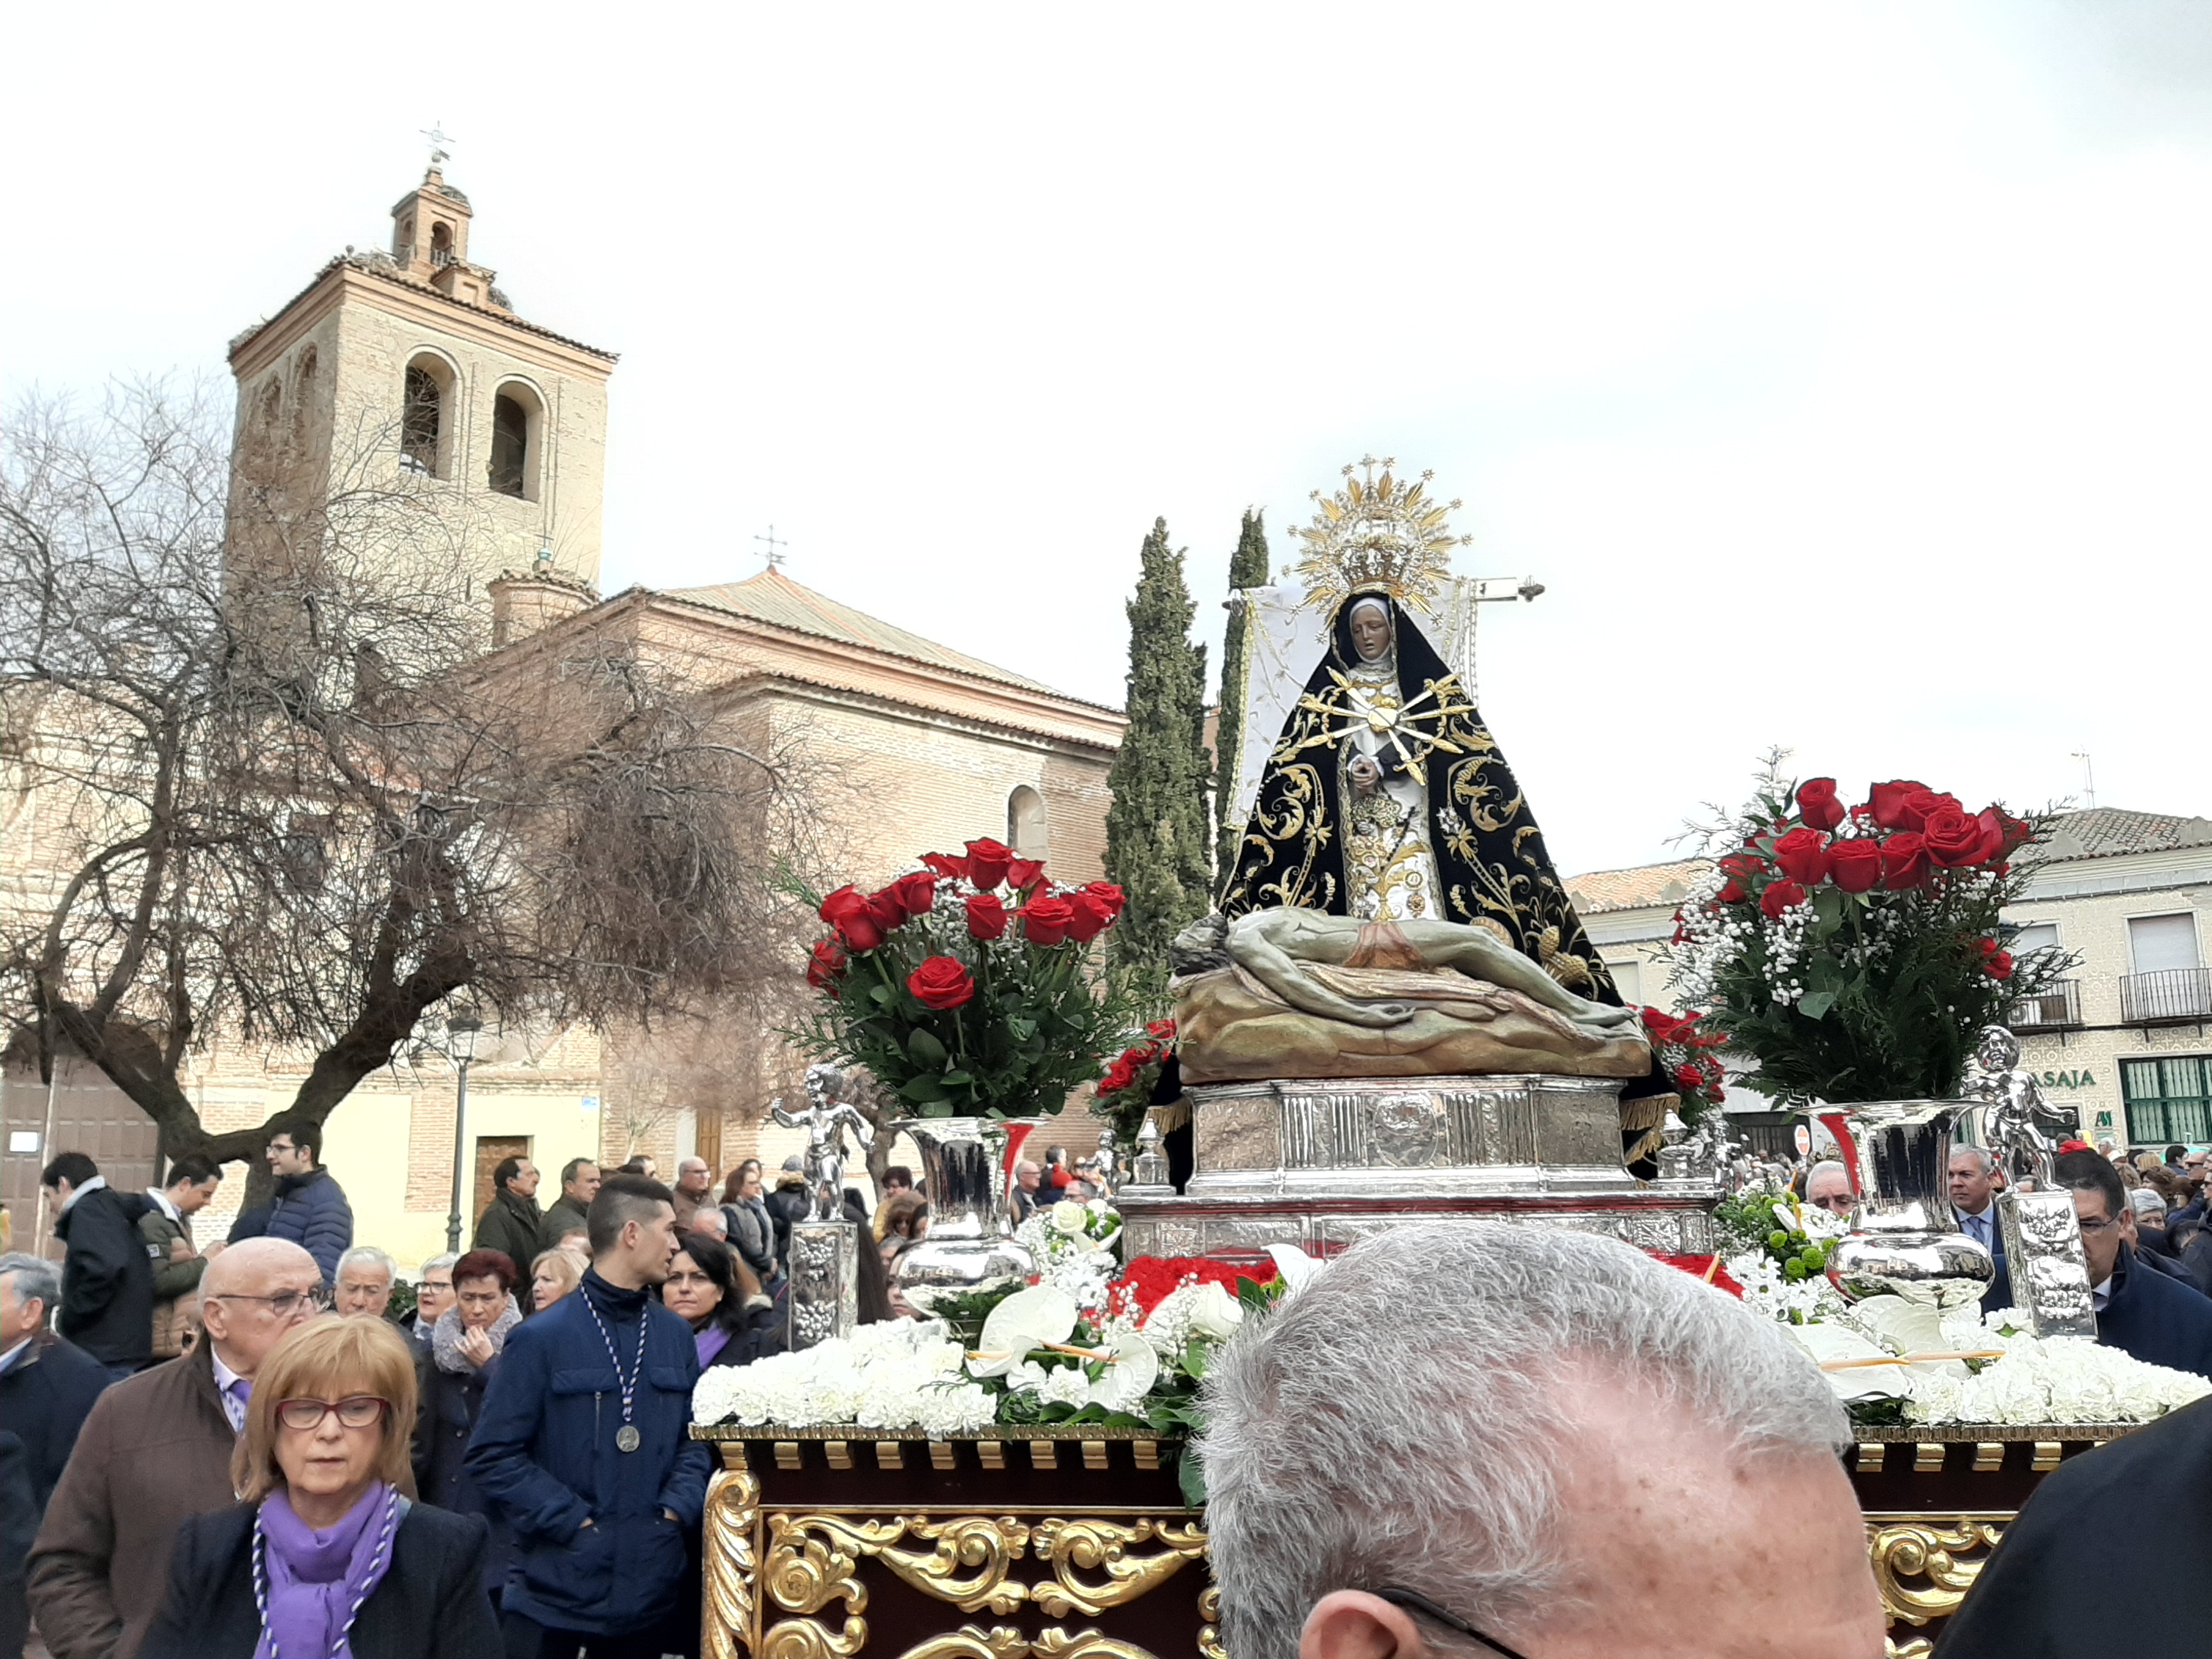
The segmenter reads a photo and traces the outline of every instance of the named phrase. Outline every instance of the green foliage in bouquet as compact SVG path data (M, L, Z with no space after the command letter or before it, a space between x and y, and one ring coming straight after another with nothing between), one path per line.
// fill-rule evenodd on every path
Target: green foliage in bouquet
M918 869L871 895L848 885L821 898L794 882L787 889L811 904L834 931L813 946L806 978L821 996L805 1025L782 1034L810 1054L864 1066L915 1115L1021 1117L1059 1113L1070 1090L1096 1079L1100 1056L1115 1046L1129 1019L1129 1002L1098 973L1091 943L1112 927L1123 905L1120 889L1101 881L1071 889L1054 885L1040 861L1020 859L996 841L969 842L965 857L927 854Z
M2000 915L2024 890L2029 869L2016 855L2041 839L2047 820L2016 818L1994 805L1970 816L1955 799L1908 779L1873 785L1868 802L1846 809L1831 777L1789 785L1770 760L1754 799L1735 822L1707 834L1718 860L1680 908L1669 960L1680 998L1705 1009L1734 1051L1758 1063L1732 1081L1792 1107L1818 1102L1949 1097L1956 1093L1978 1029L2003 1023L2014 1003L2046 993L2071 969L2076 958L2045 950L2016 961L2004 946L2016 932Z
M1714 1222L1723 1238L1740 1250L1757 1250L1775 1262L1788 1280L1797 1282L1826 1271L1827 1247L1808 1234L1802 1212L1791 1198L1749 1190L1723 1200L1715 1211ZM1724 1243L1723 1255L1731 1253Z

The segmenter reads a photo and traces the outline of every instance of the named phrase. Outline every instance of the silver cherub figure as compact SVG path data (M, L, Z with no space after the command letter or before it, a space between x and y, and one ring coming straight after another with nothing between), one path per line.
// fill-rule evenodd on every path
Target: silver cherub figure
M823 1063L808 1067L805 1081L811 1104L797 1113L786 1111L780 1096L771 1103L771 1115L782 1127L806 1129L809 1138L804 1171L812 1205L811 1218L821 1222L842 1218L844 1154L842 1131L850 1127L863 1152L872 1149L874 1130L855 1107L838 1098L845 1083L842 1071Z
M2054 1184L2054 1161L2058 1146L2050 1131L2062 1135L2075 1132L2079 1122L2072 1109L2049 1103L2033 1073L2020 1066L2020 1048L2016 1037L2003 1025L1984 1027L1963 1089L1966 1095L1982 1101L1981 1137L2014 1186L2032 1185L2035 1190L2050 1191Z

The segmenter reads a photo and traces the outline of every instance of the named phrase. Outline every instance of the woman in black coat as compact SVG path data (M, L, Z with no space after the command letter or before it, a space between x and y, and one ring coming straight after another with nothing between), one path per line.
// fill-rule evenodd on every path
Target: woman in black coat
M410 1501L409 1446L416 1400L413 1358L407 1340L382 1319L323 1316L287 1334L260 1370L231 1469L244 1504L186 1520L174 1537L166 1599L138 1650L142 1659L249 1659L264 1644L287 1659L321 1659L343 1644L356 1659L499 1659L504 1649L483 1583L489 1547L485 1522Z
M511 1292L514 1277L508 1257L501 1250L483 1249L464 1255L453 1269L456 1303L441 1316L416 1360L420 1407L412 1439L411 1462L416 1489L422 1501L455 1513L484 1516L491 1527L484 1587L496 1606L513 1556L512 1532L477 1490L465 1467L465 1452L507 1336L523 1317Z
M784 1346L777 1307L740 1256L708 1234L687 1233L662 1285L663 1303L693 1327L702 1370L724 1365L740 1365Z

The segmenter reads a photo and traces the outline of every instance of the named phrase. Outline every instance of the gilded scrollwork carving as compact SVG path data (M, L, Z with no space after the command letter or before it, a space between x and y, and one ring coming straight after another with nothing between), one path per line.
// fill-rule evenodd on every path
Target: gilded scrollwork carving
M1218 1586L1209 1584L1201 1593L1198 1604L1198 1614L1204 1622L1198 1634L1197 1645L1201 1659L1228 1659L1220 1638L1220 1597Z
M1021 1557L1030 1536L1030 1528L1008 1518L963 1517L939 1522L916 1516L906 1522L907 1531L916 1539L933 1541L934 1547L927 1553L879 1546L880 1557L890 1570L915 1588L969 1613L985 1609L1002 1614L1011 1612L1028 1597L1028 1587L1009 1577L1013 1564Z
M755 1534L758 1521L759 1481L743 1468L717 1472L710 1484L707 1499L704 1560L705 1596L711 1613L704 1635L703 1659L738 1659L754 1629L754 1575L757 1564Z
M1962 1516L1948 1526L1927 1520L1868 1522L1869 1558L1882 1604L1891 1620L1919 1626L1954 1613L2012 1516L2006 1515L1984 1517Z
M1019 1630L1008 1626L994 1626L988 1632L972 1625L927 1640L907 1650L899 1659L1025 1659L1030 1649L1029 1640Z
M819 1620L802 1617L785 1620L769 1629L762 1639L757 1659L853 1659L866 1644L867 1628L865 1620L849 1616L838 1631Z
M1929 1659L1933 1652L1933 1644L1925 1638L1918 1638L1900 1644L1885 1637L1885 1659Z
M1153 1656L1139 1646L1108 1637L1095 1629L1073 1633L1054 1626L1045 1629L1029 1644L1033 1659L1153 1659Z
M853 1574L860 1556L876 1554L884 1544L896 1541L906 1530L903 1519L878 1522L815 1514L796 1516L778 1514L769 1516L768 1549L763 1578L770 1599L789 1612L811 1614L837 1598L845 1601L849 1613L858 1615L866 1611L866 1589Z
M1206 1534L1200 1525L1140 1520L1130 1526L1099 1519L1050 1519L1036 1524L1033 1542L1038 1559L1051 1565L1054 1580L1031 1586L1029 1596L1048 1616L1061 1617L1072 1613L1091 1614L1130 1601L1148 1593L1206 1550ZM1148 1543L1158 1547L1153 1553L1132 1556L1130 1547ZM1103 1583L1083 1575L1100 1572L1105 1576Z

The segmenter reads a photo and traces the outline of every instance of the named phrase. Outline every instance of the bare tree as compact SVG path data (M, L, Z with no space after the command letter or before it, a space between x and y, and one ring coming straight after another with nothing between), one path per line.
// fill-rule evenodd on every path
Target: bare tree
M159 1124L163 1153L256 1158L265 1131L209 1132L178 1079L186 1058L220 1034L299 1048L313 1059L288 1109L319 1120L402 1048L441 1001L468 1000L513 1025L580 1022L641 1028L788 988L792 921L770 878L811 821L789 758L621 634L575 624L524 672L494 654L467 587L469 523L449 494L409 479L377 443L339 465L250 434L234 460L210 398L151 386L121 393L90 418L49 403L20 409L0 452L0 805L35 799L36 831L0 890L0 1014L45 1071L64 1043L91 1060Z

